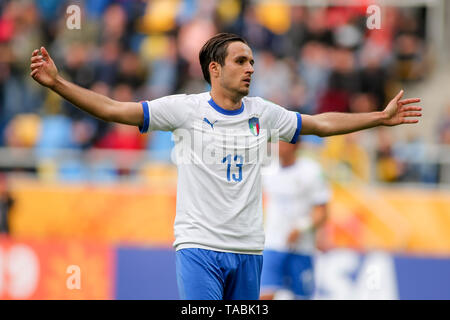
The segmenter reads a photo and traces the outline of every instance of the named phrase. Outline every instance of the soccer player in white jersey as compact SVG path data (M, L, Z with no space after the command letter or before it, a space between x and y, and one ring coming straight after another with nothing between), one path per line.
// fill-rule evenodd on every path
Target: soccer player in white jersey
M304 157L297 159L296 151L300 143L294 144L279 142L279 166L263 176L263 189L266 195L267 201L265 224L266 243L263 256L264 260L261 283L261 299L275 299L275 294L287 289L298 299L311 299L314 290L313 257L316 247L316 230L324 223L327 216L327 203L329 202L331 193L319 163L310 158Z
M237 35L221 33L208 40L200 51L199 58L205 80L211 84L211 90L200 94L168 96L151 101L137 102L120 102L78 86L62 78L48 52L44 47L34 51L31 58L31 77L42 85L49 88L79 108L100 119L139 127L142 133L148 130L173 131L176 140L178 175L176 218L174 224L177 276L180 297L184 299L258 299L259 295L264 237L262 210L261 161L254 160L272 138L295 143L299 134L312 134L320 136L343 134L382 125L388 126L418 122L413 118L421 115L419 106L407 106L421 99L401 99L403 90L380 112L354 114L338 113L325 113L312 116L295 113L257 97L247 97L254 68L253 54L246 41Z

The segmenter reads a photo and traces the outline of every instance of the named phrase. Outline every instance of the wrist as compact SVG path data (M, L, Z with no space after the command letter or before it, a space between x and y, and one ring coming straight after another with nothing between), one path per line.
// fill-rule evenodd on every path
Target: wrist
M383 111L377 112L376 111L377 123L378 126L385 125L386 125L386 121L389 120L389 116L387 112L384 109Z
M49 84L48 88L56 92L58 92L59 88L63 85L63 81L64 79L57 74L54 80L51 84Z

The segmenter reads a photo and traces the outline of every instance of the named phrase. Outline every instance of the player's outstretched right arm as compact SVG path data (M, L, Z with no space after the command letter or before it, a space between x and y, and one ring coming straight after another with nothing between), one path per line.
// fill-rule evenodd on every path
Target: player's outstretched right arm
M57 67L44 47L41 47L40 51L42 55L39 55L39 50L34 50L31 59L31 77L40 84L52 90L79 108L102 120L138 126L142 125L143 119L143 111L140 103L132 102L119 102L90 90L78 86L62 78L58 73Z
M353 113L348 113L330 112L313 115L302 115L302 123L301 134L306 135L314 134L323 137L335 135L345 134L378 126L394 126L404 124L412 124L420 121L415 117L422 117L421 106L411 104L420 102L420 98L401 99L404 93L402 89L389 103L382 112Z

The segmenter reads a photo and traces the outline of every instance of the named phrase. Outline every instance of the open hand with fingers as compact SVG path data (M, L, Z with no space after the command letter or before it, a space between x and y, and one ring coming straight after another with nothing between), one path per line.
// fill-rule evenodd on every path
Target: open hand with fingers
M402 98L404 92L402 89L389 103L383 112L385 117L381 125L392 126L403 124L407 124L416 123L420 120L414 118L422 116L422 108L417 105L409 105L411 104L420 102L420 98L415 98L399 100Z
M30 67L31 69L31 77L39 83L44 86L51 88L55 85L58 73L57 67L44 47L41 47L40 50L34 50L32 54Z

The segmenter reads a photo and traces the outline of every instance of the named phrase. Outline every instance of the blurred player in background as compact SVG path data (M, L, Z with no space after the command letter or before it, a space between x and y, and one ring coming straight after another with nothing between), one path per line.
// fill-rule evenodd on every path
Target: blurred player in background
M31 53L31 77L39 83L51 89L76 106L96 117L108 121L137 126L142 133L152 130L172 131L176 142L176 149L183 155L183 159L177 159L178 177L176 216L174 226L178 288L182 299L259 299L264 237L262 206L261 161L250 161L246 155L263 154L267 141L272 141L271 133L275 131L280 140L296 144L299 134L312 134L320 136L343 134L382 125L391 126L406 123L418 123L417 119L409 118L421 116L420 106L406 106L421 99L401 99L403 90L380 112L352 114L344 113L325 113L313 116L296 113L258 97L248 97L254 62L252 51L244 39L234 34L222 33L210 38L201 49L199 56L204 78L211 86L211 91L198 94L166 96L152 101L134 102L120 102L78 86L62 78L48 52L44 47Z
M263 176L263 186L267 199L267 205L265 225L266 238L264 254L264 260L261 283L261 299L267 300L275 298L276 293L283 289L288 290L298 299L311 299L314 289L314 279L313 256L316 249L316 230L325 222L327 215L327 204L330 199L330 189L327 184L320 165L312 159L304 157L297 159L298 144L279 143L279 166L275 171Z

